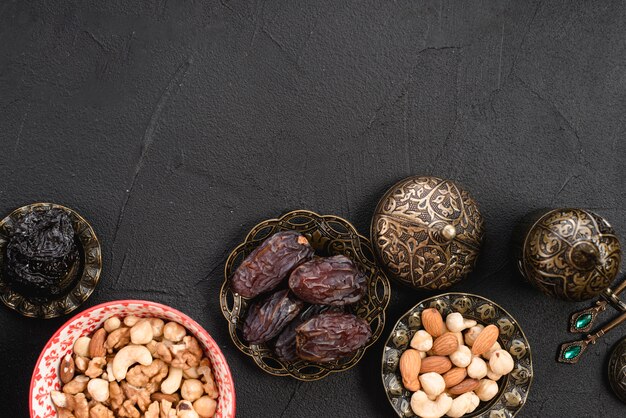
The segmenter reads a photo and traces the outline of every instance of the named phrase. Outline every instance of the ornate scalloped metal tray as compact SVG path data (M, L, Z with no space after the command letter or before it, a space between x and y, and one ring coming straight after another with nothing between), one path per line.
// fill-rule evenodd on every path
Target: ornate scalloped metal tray
M74 210L57 204L49 203L34 203L17 209L0 221L0 298L5 305L27 317L46 318L54 318L72 312L88 299L98 283L102 267L101 248L98 240L90 224ZM23 214L35 208L60 209L66 212L72 221L73 227L80 246L81 262L81 270L74 286L65 294L57 298L51 299L31 298L21 294L12 289L9 283L5 281L2 273L6 246L14 224Z
M220 294L221 309L229 324L229 333L234 343L240 351L251 357L260 368L270 374L278 376L290 376L303 381L311 381L320 379L331 373L344 371L356 365L368 347L375 343L383 331L385 320L385 311L390 299L390 283L386 276L378 266L369 240L358 233L354 227L346 220L336 216L323 216L306 210L296 210L288 213L278 219L272 219L261 222L252 229L241 244L235 248L227 259L224 272L225 278ZM342 254L353 260L368 278L368 289L365 297L351 308L352 313L367 320L372 329L372 337L366 346L357 351L353 356L327 364L319 364L301 360L290 362L279 360L268 344L250 345L241 337L241 328L249 302L247 299L233 293L230 288L230 278L235 270L250 252L270 236L282 230L295 230L305 235L318 255L328 256Z
M515 365L512 372L498 381L500 391L490 402L482 402L473 413L465 415L465 417L496 418L507 418L514 417L524 405L532 382L533 374L531 350L527 340L520 326L514 318L501 307L492 301L481 296L464 293L447 293L423 300L413 307L398 320L385 344L382 359L382 377L384 389L393 408L399 417L414 417L410 404L411 393L402 386L402 381L398 365L401 354L407 348L414 333L421 329L421 313L425 308L435 307L444 317L451 312L460 312L464 317L475 320L482 325L495 324L500 328L499 344L512 355Z

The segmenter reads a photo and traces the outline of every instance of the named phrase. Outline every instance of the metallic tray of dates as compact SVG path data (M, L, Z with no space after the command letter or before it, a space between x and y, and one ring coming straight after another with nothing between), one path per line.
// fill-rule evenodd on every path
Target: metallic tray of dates
M347 220L333 215L321 215L305 210L297 210L288 213L277 219L272 219L261 222L250 231L243 242L232 251L225 264L225 279L220 292L221 309L229 324L229 333L234 343L241 352L252 357L260 368L270 374L278 376L290 376L303 381L311 381L320 379L334 372L341 372L356 365L368 347L375 343L382 333L385 322L385 310L389 302L391 293L389 280L377 264L371 244L369 239L359 234ZM352 355L343 359L323 364L303 360L287 361L279 359L269 344L250 344L243 338L242 327L250 300L235 293L231 287L230 279L241 262L258 246L269 237L278 232L292 229L302 234L307 238L317 255L330 256L342 254L350 258L367 277L367 290L365 296L357 303L346 310L367 321L371 325L372 335L367 344Z

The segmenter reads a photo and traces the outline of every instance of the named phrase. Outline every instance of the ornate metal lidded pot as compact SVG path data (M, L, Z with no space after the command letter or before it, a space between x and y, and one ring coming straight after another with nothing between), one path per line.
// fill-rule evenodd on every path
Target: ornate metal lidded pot
M620 340L613 350L609 360L608 371L608 375L611 387L620 400L626 404L626 337Z
M478 256L484 233L483 219L475 202L468 192L452 181L429 176L417 176L404 179L389 189L380 200L374 214L371 225L371 236L377 256L389 274L398 281L413 287L423 289L440 290L448 288L462 279L473 269Z
M592 299L607 289L615 279L619 269L621 258L620 244L612 228L607 221L595 213L580 209L555 209L533 217L534 223L526 221L530 226L517 250L518 267L522 275L535 287L544 293L565 300L580 301Z

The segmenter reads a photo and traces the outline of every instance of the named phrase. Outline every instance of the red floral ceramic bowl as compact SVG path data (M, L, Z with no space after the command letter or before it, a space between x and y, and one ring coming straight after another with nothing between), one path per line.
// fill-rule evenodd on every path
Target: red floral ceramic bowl
M51 418L58 417L50 396L51 390L60 390L61 384L58 374L58 370L61 358L71 351L75 340L80 337L91 333L97 328L101 326L106 319L112 316L118 316L123 317L131 315L142 317L156 317L169 321L174 321L181 324L195 336L198 340L212 364L214 376L219 390L219 396L215 418L235 418L235 392L231 373L224 356L216 343L207 332L195 321L179 311L167 306L154 302L138 300L122 300L109 302L92 307L76 315L55 332L44 348L35 366L31 380L29 400L31 418Z

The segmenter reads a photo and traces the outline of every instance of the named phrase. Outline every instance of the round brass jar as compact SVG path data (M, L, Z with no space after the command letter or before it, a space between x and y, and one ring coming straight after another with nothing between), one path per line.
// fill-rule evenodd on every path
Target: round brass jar
M626 404L626 336L617 343L610 356L608 368L608 376L611 387L618 398Z
M611 285L617 275L621 260L620 244L608 222L598 215L587 210L566 208L551 210L538 215L534 213L532 221L527 221L526 232L517 254L518 267L522 275L535 287L544 293L564 300L581 301L594 298Z
M378 204L372 220L371 235L375 250L379 259L391 276L401 282L415 288L437 290L445 289L456 283L466 276L473 268L477 259L484 232L483 219L475 202L468 193L453 181L429 176L416 176L402 180L387 191Z

